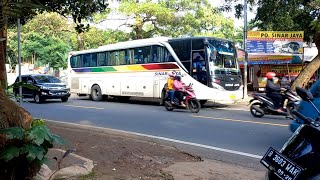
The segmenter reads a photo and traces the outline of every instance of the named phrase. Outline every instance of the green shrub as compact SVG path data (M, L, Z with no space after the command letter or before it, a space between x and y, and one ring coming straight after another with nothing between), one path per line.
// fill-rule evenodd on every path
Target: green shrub
M57 135L51 133L44 120L40 119L34 119L31 128L27 129L24 129L20 127L12 127L5 129L0 129L0 134L5 134L8 141L3 149L0 149L0 177L4 179L31 179L36 176L39 171L43 163L49 162L45 156L47 153L49 148L53 148L53 143L64 144L64 140Z

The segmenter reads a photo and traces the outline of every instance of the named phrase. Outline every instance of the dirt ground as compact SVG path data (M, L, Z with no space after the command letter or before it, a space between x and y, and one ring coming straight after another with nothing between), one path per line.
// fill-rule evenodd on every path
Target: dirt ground
M264 172L251 169L218 161L204 160L200 157L194 156L185 152L180 151L175 148L151 142L135 137L129 135L123 136L112 133L101 133L83 129L66 127L49 123L49 127L52 132L59 135L69 142L63 148L77 148L75 153L86 158L93 160L96 165L91 174L77 178L83 180L125 180L129 179L168 180L176 179L180 180L198 180L206 179L210 180L221 179L226 180L231 179L239 180L262 179Z

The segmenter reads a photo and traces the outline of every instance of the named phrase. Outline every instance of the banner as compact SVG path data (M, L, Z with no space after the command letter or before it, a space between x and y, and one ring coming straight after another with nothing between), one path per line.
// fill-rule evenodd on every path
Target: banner
M297 65L293 66L292 65L290 66L262 66L261 68L261 72L263 75L267 73L268 72L275 72L278 76L282 76L290 74L292 76L296 76L302 71L302 67L301 65L299 66L295 66Z
M261 65L265 64L272 65L294 64L302 64L302 60L300 56L290 55L280 55L272 54L274 55L267 54L255 55L249 54L248 57L248 65ZM243 51L238 50L237 52L238 56L238 64L242 66L244 62L244 55Z
M304 32L302 31L249 31L247 35L247 50L249 54L262 55L301 55L303 52L303 44Z

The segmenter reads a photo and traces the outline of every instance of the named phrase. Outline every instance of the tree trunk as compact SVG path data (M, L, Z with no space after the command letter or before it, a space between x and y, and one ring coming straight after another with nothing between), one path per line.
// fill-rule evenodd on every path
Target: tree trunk
M23 128L29 128L32 122L32 118L31 114L24 109L22 108L9 98L5 93L1 87L0 89L0 129L17 126L19 126ZM0 150L3 145L4 145L4 141L3 136L0 136Z
M6 89L7 85L7 81L6 76L7 78L5 62L6 52L7 31L7 27L5 24L0 30L0 86L5 89Z
M5 128L16 126L19 126L25 128L29 128L31 124L32 120L32 118L31 114L22 108L17 104L10 99L5 93L4 89L5 89L7 84L6 79L5 60L6 44L6 40L1 42L0 43L0 79L1 83L0 90L0 129ZM2 38L6 38L7 29L5 25L1 30L0 33L0 39ZM0 133L0 149L4 146L6 141L5 140L4 136Z
M84 50L84 44L82 36L83 33L78 33L77 38L78 36L78 46L79 50Z
M320 33L319 31L315 33L314 41L318 50L318 54L315 59L312 60L303 70L298 76L295 80L292 85L292 89L295 90L296 87L300 87L304 88L308 83L310 79L317 70L319 69L320 65Z

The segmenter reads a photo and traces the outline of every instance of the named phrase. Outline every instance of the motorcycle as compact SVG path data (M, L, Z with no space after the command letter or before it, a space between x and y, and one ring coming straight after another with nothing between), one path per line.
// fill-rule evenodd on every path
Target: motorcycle
M301 99L292 91L290 87L285 87L285 89L282 93L283 98L284 100L283 102L287 101L286 107L285 108L287 112L277 112L274 106L274 102L268 97L264 94L260 93L253 93L252 96L254 98L249 101L250 105L251 103L250 110L251 114L255 117L261 118L262 117L266 114L276 115L280 115L289 117L290 115L292 118L292 110L296 109L298 106ZM281 104L281 107L283 107L283 104Z
M200 101L197 99L193 89L192 88L192 84L187 85L189 86L185 86L185 91L183 91L183 100L186 105L186 107L184 107L180 105L180 101L175 97L174 98L174 102L175 103L171 104L170 98L168 95L168 93L166 93L166 96L164 100L164 104L167 111L172 111L175 109L188 109L193 113L197 113L200 111L201 107Z
M295 117L291 123L290 122L289 128L291 132L295 132L298 128L300 126L304 124L308 124L309 122L310 121L306 121L306 120L299 117ZM319 122L320 120L320 112L317 107L316 107L314 103L311 102L312 107L316 110L316 114L312 114L317 116L312 116L315 118L314 121Z
M278 179L283 180L320 180L320 143L318 142L320 137L320 126L319 122L313 119L306 117L297 111L293 109L292 113L306 122L297 129L283 146L279 152L270 146L269 150L265 154L261 160L260 163L264 165L268 170L265 177L265 180L274 180ZM297 87L296 91L301 98L312 103L313 97L310 91ZM318 109L314 106L318 110Z

